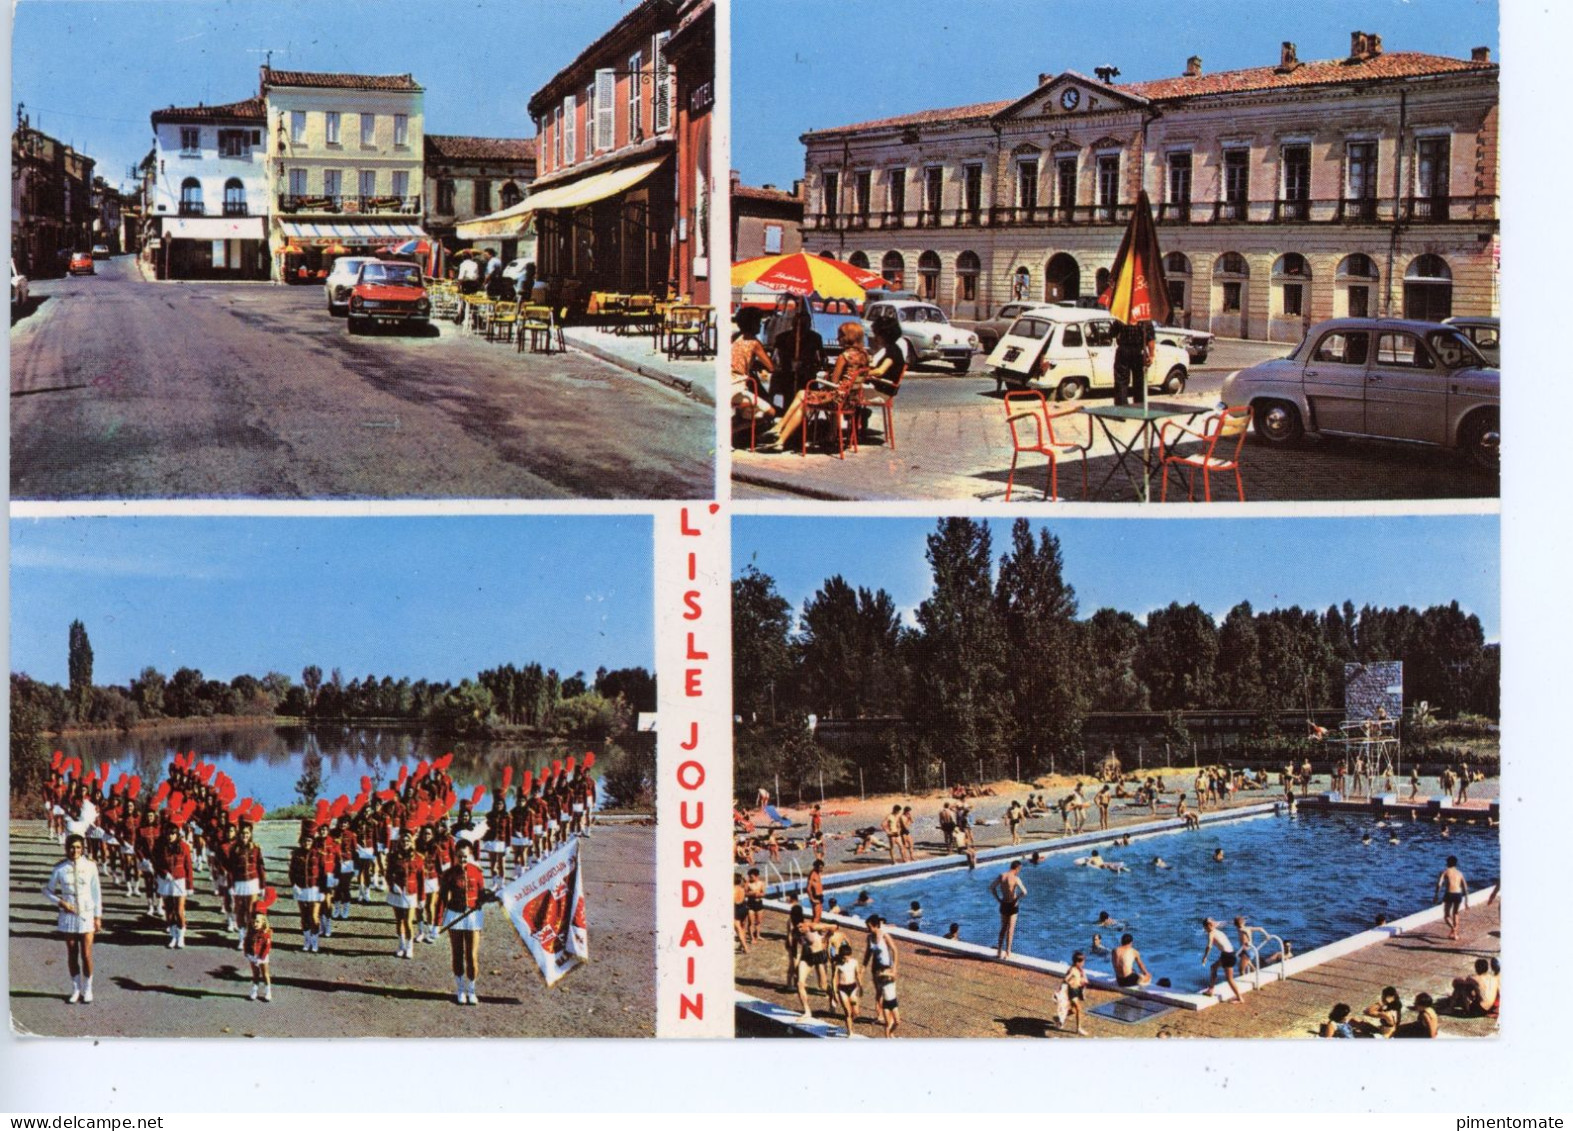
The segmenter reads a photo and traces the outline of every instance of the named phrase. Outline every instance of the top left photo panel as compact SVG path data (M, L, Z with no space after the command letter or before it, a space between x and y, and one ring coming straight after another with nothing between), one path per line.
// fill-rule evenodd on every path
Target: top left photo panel
M182 3L21 0L12 10L10 490L13 500L192 499L688 499L714 496L716 323L709 264L728 257L711 246L715 25L714 0L480 0L476 4L198 0Z

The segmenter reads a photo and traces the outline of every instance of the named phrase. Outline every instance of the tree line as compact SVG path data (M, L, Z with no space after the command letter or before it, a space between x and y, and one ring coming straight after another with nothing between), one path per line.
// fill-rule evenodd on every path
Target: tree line
M1202 709L1258 713L1264 738L1277 730L1277 712L1341 706L1345 663L1403 660L1406 703L1428 702L1430 718L1499 715L1499 647L1486 642L1479 619L1454 603L1427 608L1332 605L1321 611L1292 607L1260 611L1241 601L1219 621L1196 604L1173 603L1140 619L1128 611L1103 607L1084 617L1065 574L1058 538L1019 519L997 561L986 522L945 517L926 541L933 588L915 612L915 626L904 625L890 594L833 575L806 602L798 617L768 575L749 567L733 583L734 705L739 789L770 780L856 782L858 769L869 788L900 787L904 768L923 785L938 785L943 764L949 777L1006 776L1009 768L1037 775L1079 748L1089 712L1175 712ZM889 719L890 728L856 750L850 763L817 742L807 723L814 720Z
M644 668L598 669L592 682L579 671L567 677L538 663L498 666L456 683L371 674L346 680L340 669L306 665L298 681L283 673L241 674L228 681L207 678L198 668L182 667L169 676L149 665L125 685L94 683L92 646L82 621L73 621L68 632L68 684L64 687L14 672L10 675L13 776L38 757L47 735L76 727L131 727L143 721L231 716L279 717L343 724L405 722L464 737L482 737L508 727L600 741L629 731L637 712L655 710L656 678Z

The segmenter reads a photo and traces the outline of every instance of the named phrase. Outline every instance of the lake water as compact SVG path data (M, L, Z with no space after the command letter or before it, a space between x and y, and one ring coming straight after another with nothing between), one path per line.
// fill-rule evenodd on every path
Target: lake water
M586 751L595 751L597 772L607 763L603 743L502 740L460 741L415 730L344 727L295 727L262 725L227 728L170 729L154 734L102 734L55 741L53 748L81 758L87 768L109 761L111 782L122 772L143 777L145 798L162 777L175 753L195 750L200 761L212 763L236 782L239 797L250 796L270 809L299 802L295 786L309 758L319 762L322 781L318 796L332 800L344 793L353 799L361 791L361 777L370 776L379 789L396 781L401 765L413 772L419 762L454 753L450 772L462 797L477 784L499 785L504 765L513 764L515 781L525 767L534 770L570 755L581 761Z
M1205 988L1208 968L1199 963L1206 939L1199 921L1208 915L1223 924L1234 942L1234 915L1290 941L1297 955L1373 927L1379 915L1393 921L1440 902L1434 887L1448 855L1456 855L1473 891L1486 890L1500 877L1497 828L1401 821L1383 828L1361 815L1309 813L1236 820L1138 838L1125 848L1098 845L1104 859L1127 864L1124 874L1074 864L1091 846L1048 852L1039 864L1025 863L1020 873L1028 893L1021 906L1015 936L1017 953L1067 963L1075 949L1088 950L1088 969L1110 974L1110 958L1089 949L1096 930L1111 951L1123 929L1095 927L1100 910L1126 925L1154 978L1169 977L1177 990ZM921 930L940 936L951 922L960 922L962 940L993 947L998 930L997 904L987 888L1008 864L996 860L969 872L964 866L876 884L836 883L832 889L845 910L865 887L875 902L853 912L862 917L877 911L897 926L908 926L910 902L922 904ZM1267 942L1262 954L1273 957L1278 946ZM1213 852L1223 847L1225 862L1214 863ZM1162 857L1169 869L1154 867L1153 857Z

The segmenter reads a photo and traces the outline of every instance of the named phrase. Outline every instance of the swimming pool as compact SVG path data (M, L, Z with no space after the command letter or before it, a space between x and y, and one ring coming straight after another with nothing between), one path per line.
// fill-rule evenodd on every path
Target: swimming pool
M1124 930L1130 931L1154 979L1168 978L1176 991L1193 992L1206 988L1209 969L1199 961L1206 941L1199 920L1208 915L1220 921L1233 939L1232 920L1237 914L1290 942L1296 956L1372 928L1383 915L1389 923L1436 904L1435 881L1448 855L1456 855L1473 891L1485 890L1500 876L1497 829L1399 820L1380 825L1372 815L1308 812L1213 822L1196 831L1169 831L1136 836L1129 847L1110 847L1111 836L1098 841L1104 859L1128 866L1124 874L1074 864L1092 850L1088 845L1045 851L1041 863L1024 863L1020 874L1027 890L1018 920L1014 950L1019 954L1065 964L1076 949L1088 950L1088 970L1112 977L1109 955L1091 950L1095 931L1110 952ZM828 888L846 912L862 917L878 912L899 928L910 926L909 904L918 901L923 912L918 929L936 937L958 922L962 941L993 947L998 931L997 905L987 888L1009 861L995 860L972 871L957 867L875 882L853 878ZM1101 910L1125 926L1104 929L1094 926ZM864 889L873 897L871 905L853 906ZM1278 947L1269 942L1262 952L1272 958ZM1225 851L1222 864L1212 859L1218 847ZM1170 867L1154 867L1153 857L1161 857Z

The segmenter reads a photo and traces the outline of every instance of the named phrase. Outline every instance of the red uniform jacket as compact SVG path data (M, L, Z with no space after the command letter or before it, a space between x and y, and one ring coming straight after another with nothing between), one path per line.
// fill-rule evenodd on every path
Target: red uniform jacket
M420 851L413 851L407 854L397 849L390 853L386 865L389 888L413 895L422 895L427 868L425 856Z
M226 864L232 882L251 880L256 880L265 885L266 881L264 855L261 847L253 843L248 845L237 841L230 850Z
M293 886L304 888L320 886L323 878L322 867L322 859L320 853L309 847L296 847L292 852L288 869L290 882Z
M451 866L443 873L440 889L442 905L447 910L461 912L473 911L480 906L480 896L484 888L484 876L480 868L473 864Z
M271 952L273 941L273 934L270 926L257 929L248 927L245 944L245 953L249 961L259 963L267 961Z
M341 858L341 851L336 841L329 837L315 847L321 859L322 868L325 880L330 880L337 875Z
M150 861L155 860L160 839L160 828L156 823L148 822L140 826L137 833L137 855Z
M494 811L487 814L488 827L485 840L507 842L511 838L512 819L506 811Z
M158 843L153 859L156 872L160 875L184 882L189 889L195 886L195 872L191 848L183 841L177 840L173 845L164 840Z

